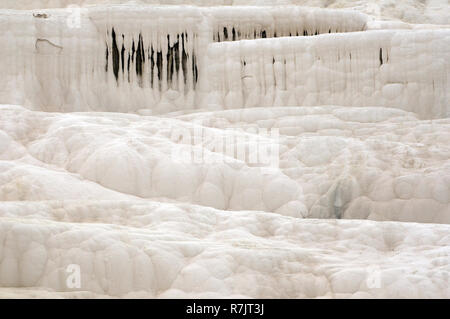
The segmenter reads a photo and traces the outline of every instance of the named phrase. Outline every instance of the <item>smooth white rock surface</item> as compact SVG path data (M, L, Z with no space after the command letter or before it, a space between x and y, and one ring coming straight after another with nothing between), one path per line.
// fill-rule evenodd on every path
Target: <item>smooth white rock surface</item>
M449 85L450 37L447 1L391 1L283 1L287 6L263 7L250 0L196 2L197 6L176 6L193 1L89 1L62 0L18 1L0 0L0 94L0 298L230 298L450 298L450 126ZM255 162L254 141L275 148L270 164ZM67 284L69 265L80 266L81 287L71 287ZM63 8L69 4L85 5L81 11ZM234 151L218 147L218 139Z

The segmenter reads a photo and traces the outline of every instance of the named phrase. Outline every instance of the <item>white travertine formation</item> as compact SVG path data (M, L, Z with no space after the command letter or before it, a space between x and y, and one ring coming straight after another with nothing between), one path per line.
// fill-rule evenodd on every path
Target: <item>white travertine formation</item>
M121 297L200 298L237 297L298 298L328 297L347 298L387 297L394 298L448 298L450 294L448 282L449 225L343 220L303 220L261 212L229 212L197 207L149 202L118 201L88 202L58 202L7 204L0 209L5 216L0 226L2 260L0 271L0 296L10 296L18 288L5 287L24 287L21 295L27 296L29 287L51 287L50 291L61 291L60 296L75 297L78 289L68 289L65 282L67 264L79 264L82 270L81 285L84 291L93 294Z
M213 6L247 5L252 6L273 6L296 5L338 9L349 8L366 13L381 19L394 19L414 23L450 24L449 7L449 2L446 0L403 0L399 1L385 0L366 0L362 1L348 0L19 0L2 0L0 3L0 8L25 9L51 8L71 6L82 6L112 4L128 4L132 5L147 4L180 5Z
M179 298L450 298L450 128L449 83L450 31L445 1L401 1L388 11L390 1L356 1L285 0L282 6L258 6L253 0L208 0L181 7L176 4L192 4L191 0L145 0L128 2L120 0L60 0L18 1L0 0L0 127L0 298L106 298L110 297ZM68 285L73 266L80 267L80 286ZM83 10L61 8L71 4L84 5ZM306 8L297 4L329 8Z
M1 201L76 199L152 198L181 201L228 210L258 210L302 218L349 218L441 223L450 223L449 205L450 199L450 152L446 147L450 138L450 121L446 119L430 121L419 121L416 115L399 110L383 108L313 107L289 107L257 108L165 117L145 117L105 113L96 115L31 112L18 107L1 107L0 137L2 136L0 184L0 197ZM250 139L239 140L262 128L279 130L279 139L272 141L279 143L279 169L268 170L264 167L255 167L249 157L229 159L225 150L207 149L203 139L197 142L194 135L199 127L203 136L231 136L232 147L243 141L245 153L251 154ZM180 154L186 143L205 150L205 154L216 158L209 163L184 162L172 157L175 149ZM191 132L192 139L179 141L177 132Z
M217 43L210 46L208 63L211 67L209 71L210 97L209 103L223 105L227 108L265 106L304 105L326 105L331 104L361 106L394 106L417 113L423 118L438 118L450 116L450 107L448 103L449 83L450 30L393 31L388 30L352 33L320 35L316 37L301 37ZM222 61L214 66L213 61Z
M1 81L0 102L16 104L46 111L106 111L135 112L141 109L148 109L153 113L164 113L175 110L196 108L210 104L205 98L209 89L205 60L209 44L220 41L279 36L359 31L364 30L368 17L362 14L350 11L307 9L302 7L287 7L270 10L250 7L207 8L189 7L179 9L172 6L153 7L111 6L75 11L61 9L31 12L13 11L0 12L0 24L10 31L0 35L1 41L12 41L15 45L0 48L0 53L3 57L0 66L3 75ZM18 94L14 87L19 88L22 93Z
M153 115L182 109L203 108L286 105L316 105L331 104L361 106L393 106L416 112L423 118L436 118L448 115L447 94L450 85L447 80L450 29L361 31L370 28L385 28L389 25L370 22L368 16L350 11L306 9L302 7L284 7L268 10L249 7L206 8L188 7L180 10L171 6L138 8L127 6L87 8L74 18L70 10L52 10L36 13L17 11L7 11L0 15L0 21L9 31L0 36L3 42L12 41L15 45L2 47L0 102L23 105L29 108L47 111L107 111L134 112L145 109ZM259 41L233 41L231 40L273 38Z

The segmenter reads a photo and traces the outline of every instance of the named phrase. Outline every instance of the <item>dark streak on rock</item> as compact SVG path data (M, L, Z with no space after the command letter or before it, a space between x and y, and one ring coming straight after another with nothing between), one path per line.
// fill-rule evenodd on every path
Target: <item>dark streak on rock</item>
M158 81L160 91L164 73L166 71L167 76L166 80L169 88L176 88L177 86L171 85L176 82L183 71L184 83L188 83L188 68L191 68L194 90L198 81L198 71L197 60L195 52L188 52L187 47L187 40L188 36L185 32L177 35L176 40L171 46L170 41L170 35L167 35L168 45L167 55L163 55L162 50L156 51L152 45L145 47L144 40L141 32L137 40L132 40L131 48L125 48L125 36L122 34L123 41L121 49L119 52L116 32L113 27L111 31L112 47L108 47L108 42L106 42L105 58L106 60L105 71L109 72L109 60L112 55L112 68L117 82L119 79L119 70L122 69L122 73L125 74L125 67L127 68L128 82L132 81L131 70L135 68L139 84L142 88L142 78L145 72L146 54L149 64L149 72L151 87L156 87L154 82ZM164 63L167 63L165 70L163 70ZM155 72L157 72L157 80L155 80ZM237 33L234 29L235 37ZM108 29L108 38L110 33ZM228 31L224 31L228 35Z
M174 69L174 55L173 57L174 52L173 47L170 46L170 35L167 35L168 44L168 48L166 56L167 66L167 82L169 87L171 87Z
M380 67L383 63L383 57L382 54L383 56L382 49L382 48L380 48L379 53Z
M187 63L188 57L185 48L185 35L183 32L181 36L182 40L182 60L181 62L183 73L184 82L186 85L187 81Z
M193 52L192 59L192 63L193 81L193 87L195 90L198 79L198 71L197 67L196 58L195 52Z
M178 75L180 67L180 63L179 48L179 34L177 34L177 41L174 45L173 48L174 52L175 64L175 68L177 75Z
M138 76L138 77L142 78L143 65L145 62L145 57L143 41L142 36L143 35L139 34L139 38L138 43L136 54L136 73Z
M119 57L119 51L117 46L116 35L114 28L112 28L112 54L113 68L113 72L116 79L116 81L118 81L119 67L119 62L120 64Z
M128 54L127 68L128 76L128 82L130 82L130 71L131 57L129 52Z
M106 51L105 56L106 60L105 67L105 72L108 72L109 60L109 50L107 42L105 43L106 45Z
M135 63L134 62L134 60L135 52L136 52L134 39L133 38L132 45L131 62Z
M149 51L149 55L150 64L151 76L151 87L154 88L154 66L155 68L154 55L155 52L152 45L151 48L148 50L151 50L151 55Z
M162 77L162 73L163 61L162 52L158 50L157 55L156 63L158 75L159 85L161 85Z
M125 50L126 52L125 47L123 42L121 52L121 62L122 72L124 75L125 65Z

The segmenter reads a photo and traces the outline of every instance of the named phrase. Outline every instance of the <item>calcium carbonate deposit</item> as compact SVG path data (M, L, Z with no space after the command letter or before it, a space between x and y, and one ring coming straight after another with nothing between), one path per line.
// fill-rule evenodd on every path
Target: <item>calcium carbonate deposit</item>
M248 0L20 0L0 0L0 263L0 298L96 298L100 297L187 298L450 298L450 6L448 1L420 0L325 1L317 0L256 1Z

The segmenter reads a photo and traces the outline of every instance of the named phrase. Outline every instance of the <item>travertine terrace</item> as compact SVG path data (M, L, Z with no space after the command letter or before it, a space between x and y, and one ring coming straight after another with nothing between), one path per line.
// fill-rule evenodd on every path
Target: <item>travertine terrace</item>
M450 298L450 108L449 101L450 25L448 1L374 1L316 0L264 1L236 0L170 1L56 0L20 1L0 0L0 235L0 298L34 297L247 298Z

